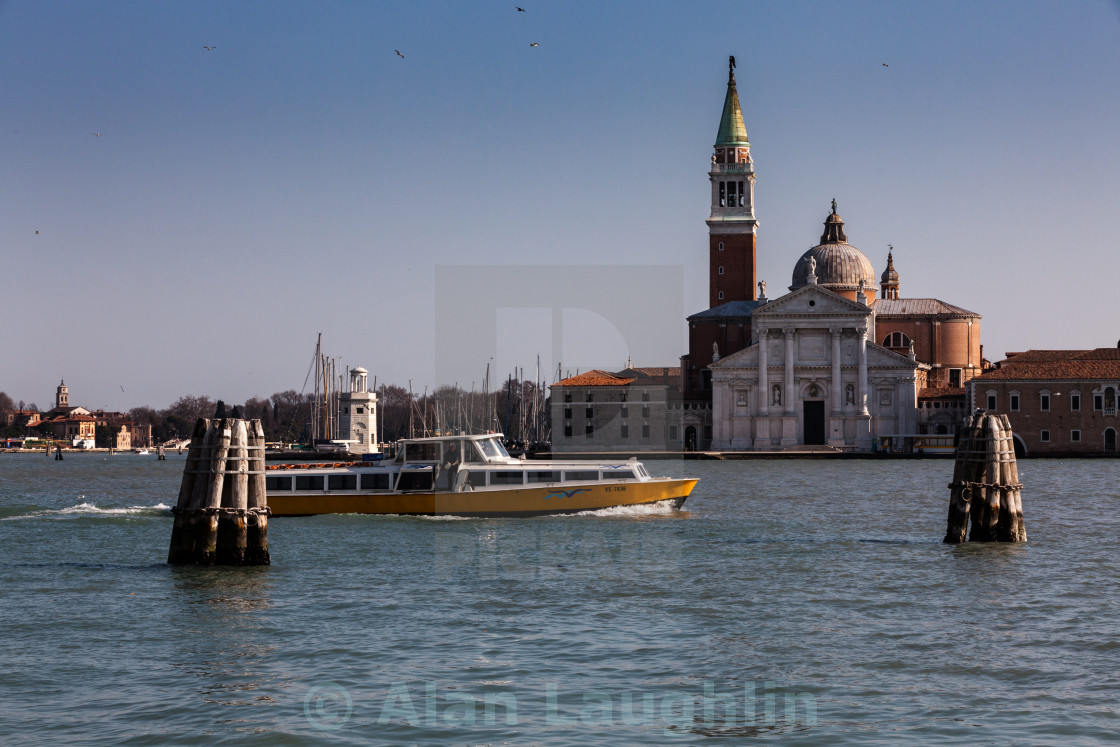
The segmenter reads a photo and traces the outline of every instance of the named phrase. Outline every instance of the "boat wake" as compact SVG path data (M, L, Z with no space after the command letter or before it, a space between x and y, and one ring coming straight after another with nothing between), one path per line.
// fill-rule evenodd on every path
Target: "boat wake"
M617 506L580 512L570 515L575 516L618 517L634 517L672 514L677 512L672 499L661 501L635 505Z
M170 506L160 503L153 506L138 506L101 508L91 503L83 502L76 505L61 509L41 509L22 514L0 517L0 521L6 521L43 518L73 518L96 517L144 516L161 516L170 514Z

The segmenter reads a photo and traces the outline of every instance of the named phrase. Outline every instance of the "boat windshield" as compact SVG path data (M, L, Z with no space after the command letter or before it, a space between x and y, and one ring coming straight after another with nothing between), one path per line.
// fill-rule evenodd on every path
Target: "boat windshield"
M508 458L509 454L497 438L490 438L481 440L476 442L485 457L489 458Z

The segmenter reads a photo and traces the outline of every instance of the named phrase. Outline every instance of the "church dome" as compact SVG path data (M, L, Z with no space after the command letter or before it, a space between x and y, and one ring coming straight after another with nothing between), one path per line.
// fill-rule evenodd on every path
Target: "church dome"
M811 248L800 257L794 268L790 290L794 290L808 284L811 265L816 276L816 283L835 291L856 291L862 283L866 291L873 292L876 286L876 272L870 260L857 248L848 242L843 230L843 221L836 211L834 200L833 210L826 221L820 244Z

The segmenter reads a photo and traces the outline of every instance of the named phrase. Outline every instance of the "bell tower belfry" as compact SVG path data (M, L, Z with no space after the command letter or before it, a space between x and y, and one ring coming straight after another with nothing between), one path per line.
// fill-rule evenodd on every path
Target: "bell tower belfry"
M349 391L340 393L340 405L339 434L341 438L350 441L349 450L354 453L364 454L378 451L377 410L377 394L368 390L368 371L360 366L350 370L350 382Z
M60 384L56 389L56 397L55 408L65 408L69 407L68 387L65 385L64 380L60 380Z
M709 174L711 185L711 212L708 219L710 250L710 309L734 301L752 301L756 299L756 234L757 222L753 210L754 183L755 177L748 138L742 114L734 75L735 61L733 55L729 60L729 76L726 95Z

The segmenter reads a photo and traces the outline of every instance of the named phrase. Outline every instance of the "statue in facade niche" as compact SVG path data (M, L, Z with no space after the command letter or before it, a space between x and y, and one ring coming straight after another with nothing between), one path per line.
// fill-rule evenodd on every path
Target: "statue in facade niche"
M720 360L720 355L718 346L718 342L713 342L712 349L713 347L713 356L712 358L713 362Z
M782 398L781 385L775 384L772 389L772 404L776 406L781 406L782 403L781 398Z
M849 383L846 387L846 404L853 405L855 404L855 393L854 386Z

